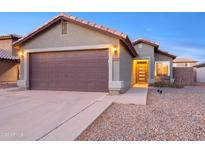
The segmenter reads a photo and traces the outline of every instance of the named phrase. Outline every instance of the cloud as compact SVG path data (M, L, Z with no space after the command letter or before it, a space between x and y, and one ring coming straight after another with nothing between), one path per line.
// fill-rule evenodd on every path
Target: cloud
M191 58L195 59L199 61L205 61L205 47L196 47L189 45L187 46L174 46L170 47L173 52L178 56L183 57Z
M198 42L184 42L176 43L164 41L160 43L162 48L162 49L166 50L171 53L175 54L177 56L181 57L192 58L198 60L199 62L204 61L205 61L205 44Z

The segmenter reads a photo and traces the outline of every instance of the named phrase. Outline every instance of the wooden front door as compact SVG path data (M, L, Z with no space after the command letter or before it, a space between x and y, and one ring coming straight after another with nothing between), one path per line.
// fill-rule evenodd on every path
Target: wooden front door
M136 78L137 83L147 83L148 75L148 65L147 61L138 61L137 63L136 70L137 68L136 73L137 77Z

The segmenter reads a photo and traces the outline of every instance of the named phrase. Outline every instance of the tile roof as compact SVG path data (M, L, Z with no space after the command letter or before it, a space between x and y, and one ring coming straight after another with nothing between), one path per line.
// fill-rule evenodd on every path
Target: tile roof
M8 53L8 52L2 49L0 49L0 59L14 60L19 60L19 58L15 56L13 56L9 54Z
M24 42L31 38L35 35L41 31L45 29L54 23L60 20L65 20L72 23L80 25L84 27L92 29L103 33L119 39L127 46L130 52L134 57L135 55L136 57L137 53L135 49L132 45L132 43L127 35L123 33L110 28L105 27L101 25L91 22L81 19L80 19L77 17L65 14L60 14L51 20L46 23L42 26L32 32L18 40L13 43L13 45L19 45Z
M133 41L132 42L133 45L135 45L139 43L144 43L155 47L159 47L159 44L155 42L141 38L140 38L138 39L137 39Z
M12 39L10 38L18 39L22 38L22 36L15 34L9 34L7 35L0 35L0 39Z
M178 57L172 62L177 63L183 63L187 62L192 63L196 63L197 61L193 59L189 58Z

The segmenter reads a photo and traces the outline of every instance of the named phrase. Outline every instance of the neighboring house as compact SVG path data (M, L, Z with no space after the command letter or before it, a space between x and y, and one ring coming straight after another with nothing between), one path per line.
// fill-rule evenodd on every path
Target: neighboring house
M205 84L205 62L200 64L193 66L196 67L197 81L198 82L204 82Z
M13 34L9 35L6 35L0 36L0 83L16 82L18 80L19 60L19 59L16 54L16 50L12 47L13 42L18 40L20 37L20 36Z
M192 67L196 65L198 61L194 60L195 59L187 58L177 57L173 62L173 67Z
M175 57L175 56L163 51L159 50L159 45L142 39L131 42L128 36L125 34L97 24L82 20L70 15L61 14L31 33L15 42L13 45L18 50L17 52L22 53L21 61L20 80L18 81L18 85L29 89L48 90L63 90L86 91L99 91L115 93L122 93L137 83L153 83L156 77L166 76L168 79L172 79L173 75L172 70L172 61Z

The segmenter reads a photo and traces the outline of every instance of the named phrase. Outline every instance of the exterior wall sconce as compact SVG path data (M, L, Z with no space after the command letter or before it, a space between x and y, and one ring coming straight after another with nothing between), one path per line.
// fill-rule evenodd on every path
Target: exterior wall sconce
M19 57L23 57L24 55L24 53L22 52L20 52L18 53Z
M117 55L117 48L115 46L113 49L113 54L116 55Z

